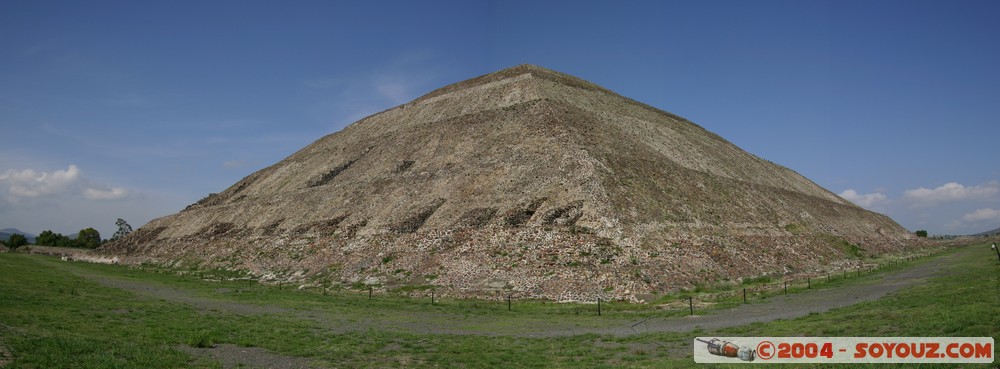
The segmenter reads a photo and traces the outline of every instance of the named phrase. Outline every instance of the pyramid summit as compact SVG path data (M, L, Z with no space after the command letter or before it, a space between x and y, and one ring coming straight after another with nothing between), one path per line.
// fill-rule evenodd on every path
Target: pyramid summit
M348 287L366 284L388 289L406 286L433 286L442 294L487 298L505 295L562 300L592 300L598 297L636 300L638 295L663 293L705 282L771 273L803 272L856 261L859 253L875 255L902 251L917 241L912 235L888 217L859 208L791 170L749 154L724 139L683 118L624 97L582 79L532 65L521 65L436 89L408 103L365 118L320 139L279 162L246 177L220 193L210 195L178 213L153 220L125 238L102 246L102 252L123 256L125 260L243 270L257 276Z

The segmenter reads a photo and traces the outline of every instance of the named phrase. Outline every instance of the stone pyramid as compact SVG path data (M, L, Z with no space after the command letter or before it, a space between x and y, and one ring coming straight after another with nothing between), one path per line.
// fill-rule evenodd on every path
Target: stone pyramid
M692 122L622 96L581 79L532 65L520 65L437 89L410 102L363 119L322 138L281 161L248 176L218 194L212 194L180 212L151 221L126 238L103 246L102 251L136 262L243 270L263 279L280 279L329 286L419 291L434 287L439 294L483 298L506 296L588 301L598 297L632 300L710 282L765 274L801 273L857 261L858 256L901 251L915 242L912 234L887 217L856 206L793 171L750 154Z

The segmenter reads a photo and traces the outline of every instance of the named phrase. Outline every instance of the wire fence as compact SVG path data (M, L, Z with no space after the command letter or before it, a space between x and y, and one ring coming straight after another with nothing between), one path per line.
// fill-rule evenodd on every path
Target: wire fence
M794 279L784 279L776 282L758 283L720 291L691 294L687 296L680 295L647 305L625 303L599 298L594 301L579 301L575 304L561 304L568 307L560 310L571 310L579 314L588 312L600 316L618 312L656 311L668 315L695 314L700 311L727 306L751 303L773 297L804 292L809 290L829 287L848 280L866 276L913 261L925 255L919 255L878 263L870 263L855 267L832 271L813 273ZM381 286L343 286L303 285L282 281L261 282L252 277L238 275L234 272L218 271L179 270L171 268L144 264L132 268L158 273L169 274L211 282L227 282L243 284L248 288L254 287L282 291L296 291L320 294L324 296L350 296L357 300L360 293L363 300L372 301L389 298L394 299L402 298L412 302L425 301L432 305L442 303L433 287L410 290L407 295ZM518 298L512 293L501 291L489 301L479 300L447 299L449 305L471 304L477 307L490 306L495 310L517 311L517 303L561 305L556 302L525 298Z

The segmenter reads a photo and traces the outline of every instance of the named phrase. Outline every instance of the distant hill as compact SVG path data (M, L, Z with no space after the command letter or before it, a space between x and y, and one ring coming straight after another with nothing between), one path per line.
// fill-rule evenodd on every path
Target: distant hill
M36 235L21 231L17 229L13 228L7 228L0 230L0 240L5 241L9 239L11 235L15 234L19 234L24 235L27 239L30 244L35 242Z
M987 236L996 235L1000 234L1000 228L997 228L992 230L976 234L972 235L975 236Z

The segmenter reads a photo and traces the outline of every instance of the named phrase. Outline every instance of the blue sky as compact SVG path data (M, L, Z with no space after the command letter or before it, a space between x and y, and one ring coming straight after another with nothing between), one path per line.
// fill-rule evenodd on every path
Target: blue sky
M364 116L398 105L438 87L522 63L535 64L581 77L634 99L683 116L760 157L788 167L860 205L888 215L910 230L926 229L933 234L974 233L1000 227L1000 31L1000 1L508 1L140 1L0 1L0 228L13 227L34 233L47 229L68 234L89 226L110 237L120 216L136 227L156 217L174 213Z

